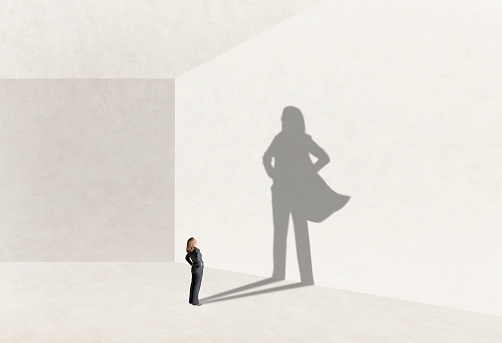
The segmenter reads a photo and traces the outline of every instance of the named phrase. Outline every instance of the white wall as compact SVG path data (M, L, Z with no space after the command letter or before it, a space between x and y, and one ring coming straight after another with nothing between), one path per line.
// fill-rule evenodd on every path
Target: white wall
M173 186L174 178L174 80L83 80L54 79L50 80L0 80L0 261L173 261L174 219Z
M262 32L316 3L320 0L158 0L43 0L0 1L0 78L173 78Z
M269 180L262 166L262 154L280 128L280 117L283 107L294 104L304 112L308 133L330 154L331 162L320 173L334 190L353 197L346 207L321 224L309 224L315 283L320 285L502 315L502 270L501 198L502 122L501 115L502 61L502 4L495 1L385 1L372 2L326 1L176 79L176 261L183 261L186 238L197 237L207 266L270 277L272 270L272 217ZM287 279L299 280L292 231L290 226Z

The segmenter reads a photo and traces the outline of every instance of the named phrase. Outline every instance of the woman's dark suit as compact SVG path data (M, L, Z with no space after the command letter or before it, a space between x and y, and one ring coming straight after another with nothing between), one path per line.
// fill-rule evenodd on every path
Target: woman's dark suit
M192 278L190 288L189 303L196 305L199 303L198 296L201 284L203 273L204 263L202 260L202 255L200 251L201 250L194 246L194 250L186 255L185 260L193 267L191 268Z

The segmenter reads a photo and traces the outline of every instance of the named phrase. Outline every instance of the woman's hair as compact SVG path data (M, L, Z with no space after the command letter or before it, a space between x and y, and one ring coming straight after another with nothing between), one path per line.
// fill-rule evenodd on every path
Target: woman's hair
M194 245L195 239L196 238L192 237L188 239L187 244L186 251L189 252L193 252L193 251L195 247L195 243Z
M302 112L296 107L292 106L288 106L283 109L283 111L281 119L282 123L282 130L286 132L305 133L305 123Z

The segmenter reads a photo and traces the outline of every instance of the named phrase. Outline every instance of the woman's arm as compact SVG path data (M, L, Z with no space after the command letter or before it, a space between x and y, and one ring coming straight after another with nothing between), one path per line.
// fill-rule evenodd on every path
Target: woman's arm
M197 258L196 264L199 269L202 265L202 256L200 250L197 250L196 255L196 260Z
M330 159L327 153L316 143L310 137L309 144L309 152L317 158L317 160L314 164L314 168L316 172L317 172L330 162Z
M200 268L202 264L202 256L200 250L196 248L194 251L195 255L195 261L193 258L191 263L189 262L192 266L194 266L198 268ZM187 258L186 256L187 262L188 260L189 254L187 254Z
M192 260L191 262L188 252L185 257L185 260L191 265L193 265Z

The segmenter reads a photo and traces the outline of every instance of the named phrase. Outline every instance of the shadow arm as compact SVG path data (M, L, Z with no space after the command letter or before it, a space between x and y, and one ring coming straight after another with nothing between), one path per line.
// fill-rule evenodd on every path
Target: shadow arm
M311 139L310 140L309 152L314 156L318 159L317 160L314 164L314 168L316 172L320 171L322 168L330 162L330 159L327 153L316 143Z
M263 164L266 172L269 177L272 178L274 177L274 168L272 164L273 155L273 151L272 146L273 148L273 141L272 143L266 151L263 156Z

